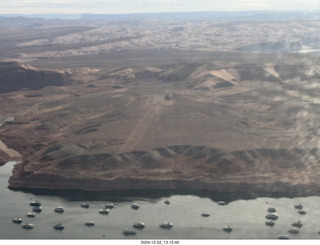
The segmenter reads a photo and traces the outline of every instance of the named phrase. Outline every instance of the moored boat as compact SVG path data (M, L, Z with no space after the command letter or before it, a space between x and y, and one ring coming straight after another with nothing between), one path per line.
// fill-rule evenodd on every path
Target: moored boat
M140 206L136 203L133 203L131 206L132 209L139 209Z
M41 206L41 202L37 201L32 201L31 203L30 201L30 206Z
M222 206L226 205L225 201L218 201L218 205Z
M163 222L165 223L161 223L159 226L164 229L171 229L173 227L173 223L169 222Z
M136 235L136 231L127 229L126 228L123 232L123 234L127 236L128 235Z
M16 218L12 219L12 222L15 223L19 224L22 223L22 219L20 218Z
M31 218L35 217L35 213L29 212L25 215L28 217L32 217Z
M64 212L64 208L62 206L58 206L58 207L54 209L54 212L59 213L63 213Z
M95 222L93 221L88 221L84 223L86 226L94 226L95 224Z
M204 217L209 217L211 215L208 213L202 213L201 216Z
M270 213L266 215L265 218L271 220L277 220L278 219L278 215L275 213Z
M267 212L274 213L276 212L276 208L270 207L267 209Z
M293 227L295 228L288 230L289 233L294 234L298 234L299 233L299 229L297 227Z
M86 209L90 207L91 206L87 203L81 203L81 205L79 205L83 208L87 208Z
M292 226L295 227L301 228L303 225L301 221L296 222L292 223Z
M137 222L133 224L133 227L137 229L143 229L145 226L146 225L142 222Z
M42 211L42 207L40 206L35 206L31 209L35 212L40 213Z
M285 235L280 235L279 234L278 239L289 239L289 236Z
M54 225L53 228L56 230L63 230L64 228L64 226L63 225L59 223L59 224Z
M301 210L303 207L303 205L299 203L300 204L294 205L295 209L297 209Z
M264 223L268 226L274 226L275 224L275 222L271 220L268 220Z
M112 209L114 206L115 205L111 203L107 203L105 206L105 208L110 209Z
M108 214L109 213L109 209L103 208L104 209L100 209L99 212L101 214Z
M232 231L232 227L230 226L224 226L223 229L223 231L227 232L231 232Z
M22 228L27 229L33 229L34 227L34 225L30 223L24 223L20 226L22 226Z
M307 212L304 210L299 210L296 212L302 215L305 215Z

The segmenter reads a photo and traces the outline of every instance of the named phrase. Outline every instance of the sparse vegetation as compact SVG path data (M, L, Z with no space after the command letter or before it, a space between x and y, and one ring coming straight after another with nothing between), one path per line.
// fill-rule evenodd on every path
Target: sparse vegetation
M169 93L165 95L165 99L167 100L171 100L172 99L172 95Z
M100 190L130 188L166 189L187 188L230 191L247 189L275 192L288 191L317 192L320 187L318 163L318 150L319 92L320 67L317 54L289 54L300 49L316 47L311 39L306 46L302 37L319 29L318 21L311 21L306 25L297 21L281 22L247 22L218 24L214 22L187 22L180 20L163 21L129 23L118 22L97 27L95 22L88 22L86 27L71 27L69 23L62 22L52 29L45 29L45 35L40 37L35 30L26 35L26 30L0 30L0 58L21 61L0 63L0 114L2 118L15 117L14 123L3 124L0 129L0 137L8 146L22 153L24 161L15 167L14 175L10 180L10 188L59 188ZM281 36L285 40L274 40L277 52L261 53L242 52L245 48L255 50L266 45L271 52L274 46L264 40L269 34L273 40ZM278 56L278 48L283 46L287 48Z

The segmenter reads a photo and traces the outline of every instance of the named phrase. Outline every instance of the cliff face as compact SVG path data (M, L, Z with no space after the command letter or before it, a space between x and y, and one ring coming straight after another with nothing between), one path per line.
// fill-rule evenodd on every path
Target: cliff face
M150 151L140 151L118 154L82 155L67 157L63 160L54 163L47 159L42 159L42 163L35 163L25 162L20 164L15 168L14 173L10 180L10 188L24 188L47 189L71 189L95 191L130 190L195 190L247 192L276 193L314 194L319 190L320 182L316 176L320 175L318 170L310 172L310 165L317 165L316 161L310 162L312 158L319 157L318 150L305 151L300 149L286 150L257 149L249 151L242 151L226 152L218 149L201 146L182 145L154 149ZM308 176L307 179L301 175Z
M10 156L4 152L0 150L0 166L4 165L4 164L10 160Z
M320 66L311 59L306 61L285 59L275 62L271 60L234 64L182 63L168 66L140 68L136 67L96 69L90 68L72 69L72 75L76 82L60 87L52 86L33 91L23 89L12 93L3 93L0 98L2 118L13 118L0 128L0 137L10 149L14 149L22 155L22 162L15 166L13 175L10 179L10 188L47 189L72 189L96 191L125 190L200 190L242 192L251 191L255 192L313 194L320 191L319 145L320 135L319 82ZM38 71L27 71L20 65L21 71L33 74Z
M16 28L5 20L5 28L0 28L0 60L25 60L25 64L10 62L0 62L0 138L9 148L21 153L21 163L15 166L10 183L10 188L78 189L89 190L184 189L230 191L295 192L311 193L320 190L319 154L320 130L320 66L318 53L292 54L298 51L311 51L319 48L319 23L315 21L218 22L212 19L179 20L108 22L105 26L100 20L93 25L83 22L38 20L28 24L23 17ZM14 156L3 150L0 156L2 162ZM67 71L51 70L44 67L67 69Z
M22 89L26 89L37 90L47 86L65 86L70 79L68 73L64 72L42 69L44 70L37 69L31 66L22 65L15 62L0 62L0 93L4 93L9 92L18 91Z

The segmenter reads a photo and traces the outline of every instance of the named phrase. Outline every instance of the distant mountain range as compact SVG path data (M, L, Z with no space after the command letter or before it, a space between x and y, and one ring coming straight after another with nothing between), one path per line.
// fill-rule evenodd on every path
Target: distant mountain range
M193 12L183 12L161 13L147 13L125 14L33 14L29 15L9 14L4 14L0 15L0 18L33 18L54 19L85 20L108 20L112 21L129 20L158 19L207 19L225 21L281 21L304 20L320 20L320 10L317 11L301 12L297 11L295 12L287 11L289 12L271 11L241 11L237 12L225 11Z

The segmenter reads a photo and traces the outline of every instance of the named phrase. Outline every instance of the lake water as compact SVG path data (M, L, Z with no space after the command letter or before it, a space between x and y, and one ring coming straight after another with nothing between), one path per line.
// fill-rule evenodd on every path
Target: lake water
M292 239L319 239L320 221L320 197L316 196L291 198L281 198L261 197L253 199L240 199L231 201L222 207L217 202L220 198L228 199L227 195L216 194L215 198L189 194L151 193L147 195L142 193L104 193L64 192L60 195L32 193L20 191L12 191L7 188L14 162L10 162L0 168L0 239L277 239L278 235L287 235ZM273 227L265 226L267 207L275 207L279 216ZM26 213L33 209L29 204L33 200L41 201L43 210L33 218L26 217ZM145 229L136 230L136 236L125 236L122 231L126 228L132 228L134 222L145 222ZM34 229L26 230L11 221L16 217L20 217L25 222L34 224ZM113 203L114 207L107 216L99 214L99 209L108 203ZM300 220L303 224L298 234L289 234L288 230L293 228L291 224ZM302 203L307 214L299 215L293 205ZM169 229L160 229L159 224L167 221L173 223L173 227ZM62 223L66 227L61 231L54 230L53 226L58 223ZM53 212L54 208L61 205L66 211L61 214ZM221 229L228 224L234 229L229 234ZM137 202L141 207L137 210L131 209L132 202ZM83 224L90 220L95 221L94 227L88 227ZM84 201L91 205L87 210L79 205ZM209 217L201 217L203 212L210 213ZM165 204L166 199L170 201L169 205Z

